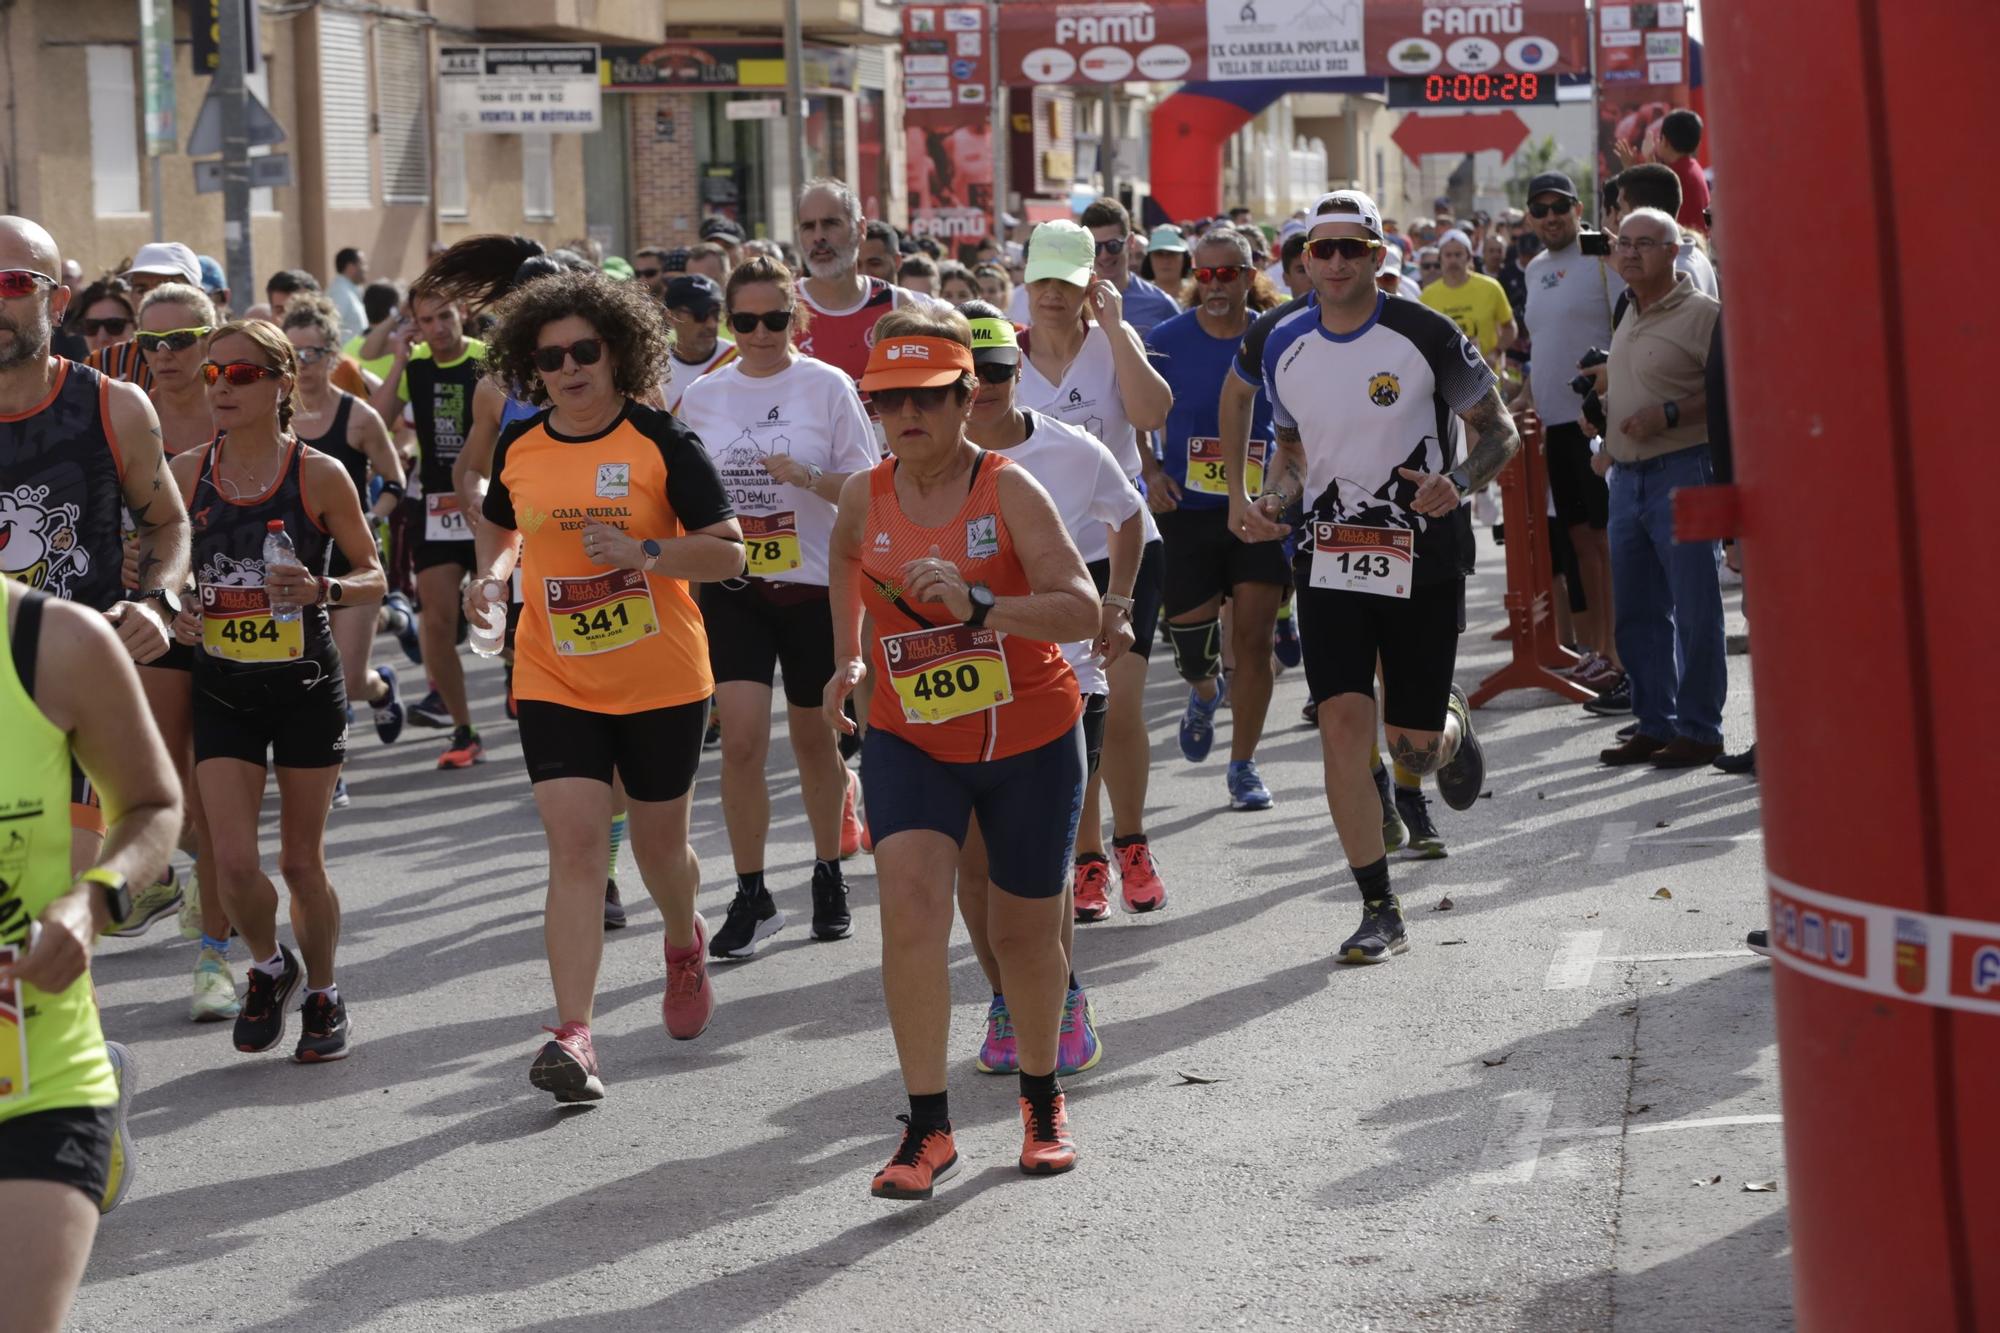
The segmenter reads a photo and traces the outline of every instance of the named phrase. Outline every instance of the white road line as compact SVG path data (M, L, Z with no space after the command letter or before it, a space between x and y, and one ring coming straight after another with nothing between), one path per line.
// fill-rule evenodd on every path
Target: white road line
M1759 831L1745 834L1692 835L1676 837L1659 837L1644 834L1635 840L1644 845L1713 845L1755 841L1762 842L1763 834Z
M1475 1185L1527 1183L1534 1175L1553 1101L1552 1095L1546 1092L1524 1090L1501 1095L1496 1101L1495 1122L1482 1151L1479 1168L1472 1178Z
M1612 1137L1628 1134L1643 1134L1735 1126L1781 1124L1783 1117L1777 1113L1703 1118L1613 1126L1554 1128L1543 1131L1540 1137L1555 1140Z
M1601 828L1597 844L1591 855L1591 865L1623 864L1626 860L1631 840L1637 829L1637 821L1611 821L1605 823Z
M1676 953L1628 955L1603 955L1597 961L1619 963L1653 963L1677 961L1756 957L1752 950L1740 949Z
M1582 989L1589 984L1598 960L1605 932L1600 930L1568 932L1545 976L1544 990Z

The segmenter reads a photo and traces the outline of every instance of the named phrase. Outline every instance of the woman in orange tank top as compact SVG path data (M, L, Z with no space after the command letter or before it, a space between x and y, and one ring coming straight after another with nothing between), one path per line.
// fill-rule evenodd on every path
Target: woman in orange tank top
M881 897L884 989L910 1106L901 1144L871 1185L877 1197L923 1199L957 1163L945 1092L950 993L946 957L957 860L975 812L992 859L987 920L1017 1028L1024 1141L1020 1169L1036 1175L1068 1171L1077 1157L1055 1073L1059 1025L1069 983L1060 939L1070 850L1082 802L1081 698L1058 645L1096 634L1101 612L1090 577L1049 496L1026 471L969 443L964 434L975 388L970 330L962 315L899 310L881 320L862 387L878 406L893 457L844 484L828 557L837 667L824 697L828 720L845 733L856 729L841 709L873 661L875 683L862 770ZM873 623L863 656L863 608Z

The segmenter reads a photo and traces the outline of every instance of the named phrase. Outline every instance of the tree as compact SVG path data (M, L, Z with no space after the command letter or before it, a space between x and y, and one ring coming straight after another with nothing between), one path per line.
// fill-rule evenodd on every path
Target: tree
M1515 154L1512 163L1512 174L1505 187L1511 203L1518 207L1526 207L1528 186L1534 176L1550 171L1561 171L1575 182L1581 199L1590 200L1595 196L1595 171L1590 165L1571 156L1563 155L1553 135L1527 141Z

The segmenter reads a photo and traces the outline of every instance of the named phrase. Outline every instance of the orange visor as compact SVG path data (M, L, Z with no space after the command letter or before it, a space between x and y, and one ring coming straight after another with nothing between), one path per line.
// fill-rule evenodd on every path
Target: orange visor
M918 388L948 385L974 370L973 354L969 348L951 339L925 336L881 338L873 347L859 388L869 392L885 389Z

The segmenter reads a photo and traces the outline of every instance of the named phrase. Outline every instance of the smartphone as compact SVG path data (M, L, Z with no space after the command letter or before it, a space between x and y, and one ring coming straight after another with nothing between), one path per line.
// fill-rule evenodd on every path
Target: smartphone
M1584 231L1579 234L1579 245L1582 255L1598 257L1608 257L1611 252L1611 236L1607 233L1596 231Z

